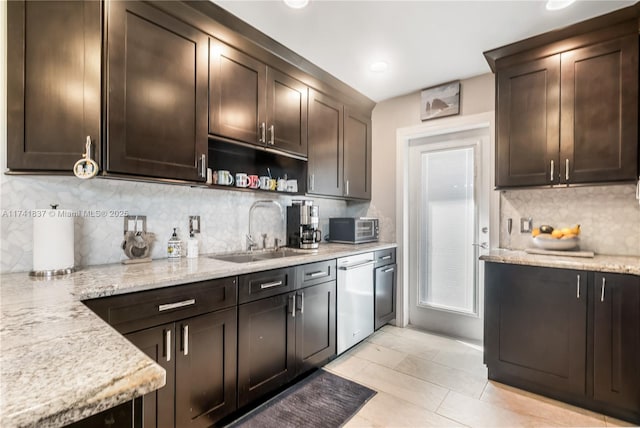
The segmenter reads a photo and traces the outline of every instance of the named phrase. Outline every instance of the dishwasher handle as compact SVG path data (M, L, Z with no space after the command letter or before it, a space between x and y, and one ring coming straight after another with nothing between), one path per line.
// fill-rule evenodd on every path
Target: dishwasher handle
M375 260L370 260L351 265L345 266L340 266L339 269L342 270L350 270L367 266L375 264Z

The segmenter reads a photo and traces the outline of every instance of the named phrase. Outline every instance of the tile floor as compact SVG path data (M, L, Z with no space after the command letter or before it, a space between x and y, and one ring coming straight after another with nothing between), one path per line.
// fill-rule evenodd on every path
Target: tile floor
M399 328L387 325L360 344L327 365L325 369L374 389L379 392L347 423L346 427L451 427L458 426L481 427L548 427L552 426L591 427L634 426L626 422L487 380L487 371L482 362L482 351L480 347L410 328Z

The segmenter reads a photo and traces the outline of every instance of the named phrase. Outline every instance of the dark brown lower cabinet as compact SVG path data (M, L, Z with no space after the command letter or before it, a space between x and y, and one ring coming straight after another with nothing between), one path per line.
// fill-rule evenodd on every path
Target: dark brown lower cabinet
M271 297L240 305L238 315L238 407L244 406L294 379L297 375L321 364L335 354L336 296L336 281L330 281L293 292Z
M376 330L395 318L396 294L396 278L397 264L383 266L375 269L375 297L374 306L375 328Z
M616 406L623 410L635 412L635 422L640 422L640 277L625 275L596 273L593 286L594 306L593 340L594 358L593 382L594 386L593 395L595 400Z
M636 276L494 263L485 263L485 350L484 357L490 379L519 387L638 423L640 419L640 371L637 366L640 359L640 277Z
M214 312L125 335L128 339L162 366L166 371L166 386L143 397L143 428L186 427L207 427L236 409L236 308L230 308L225 310Z
M142 397L143 407L142 405L143 428L172 428L174 424L175 353L171 336L174 335L174 323L159 326L128 334L124 336L162 367L166 372L166 382L165 386Z

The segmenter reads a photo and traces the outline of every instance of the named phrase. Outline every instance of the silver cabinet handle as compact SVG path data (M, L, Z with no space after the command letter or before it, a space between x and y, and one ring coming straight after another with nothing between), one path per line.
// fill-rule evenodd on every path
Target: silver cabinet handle
M381 256L380 260L388 260L392 258L392 256L391 255L387 255L382 257Z
M477 243L473 243L472 246L477 246L483 249L488 249L489 247L487 243L485 242L479 244Z
M322 276L327 276L328 274L327 272L323 271L316 271L318 272L307 273L306 275L312 278L314 278Z
M206 159L206 155L204 154L201 155L200 164L200 176L206 179L207 174Z
M289 302L291 309L291 314L292 318L295 318L296 304L296 299L295 294L289 296Z
M158 306L158 309L160 312L173 309L194 305L196 302L195 298L182 301L168 304L163 304Z
M569 159L566 159L565 168L565 177L566 181L569 181L570 174L569 171L570 162Z
M187 356L189 352L189 326L184 324L183 329L183 352L184 356Z
M373 260L369 260L364 262L353 265L345 266L340 266L340 269L343 270L349 270L358 268L374 264L376 262Z
M349 180L346 180L345 183L345 195L349 196Z
M577 277L576 290L577 299L580 299L580 276L578 273Z
M315 174L311 174L309 177L309 190L313 191L315 186Z
M259 134L260 132L259 141L261 143L266 143L266 125L263 121L259 126Z
M606 279L605 277L602 278L601 295L601 302L604 302L605 295Z
M392 267L393 268L390 268L383 270L383 273L387 273L392 272L396 269Z
M270 136L268 144L273 145L274 145L275 137L275 132L274 125L270 125L269 129L270 133Z
M305 313L304 312L304 292L300 292L300 293L296 295L300 297L300 307L299 309L301 314Z
M554 160L551 160L550 163L550 181L553 182L554 180Z
M264 283L260 285L261 290L262 289L266 289L282 285L284 283L281 281L276 281L274 282Z
M171 361L171 330L166 330L165 333L165 345L166 351L165 353L166 357L166 361L169 362Z

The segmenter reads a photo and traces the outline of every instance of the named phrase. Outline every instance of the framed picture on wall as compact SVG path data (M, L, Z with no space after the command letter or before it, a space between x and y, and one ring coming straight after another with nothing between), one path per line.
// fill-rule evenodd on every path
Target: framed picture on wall
M460 114L460 81L455 81L446 83L436 86L424 89L421 93L421 120L423 121Z

